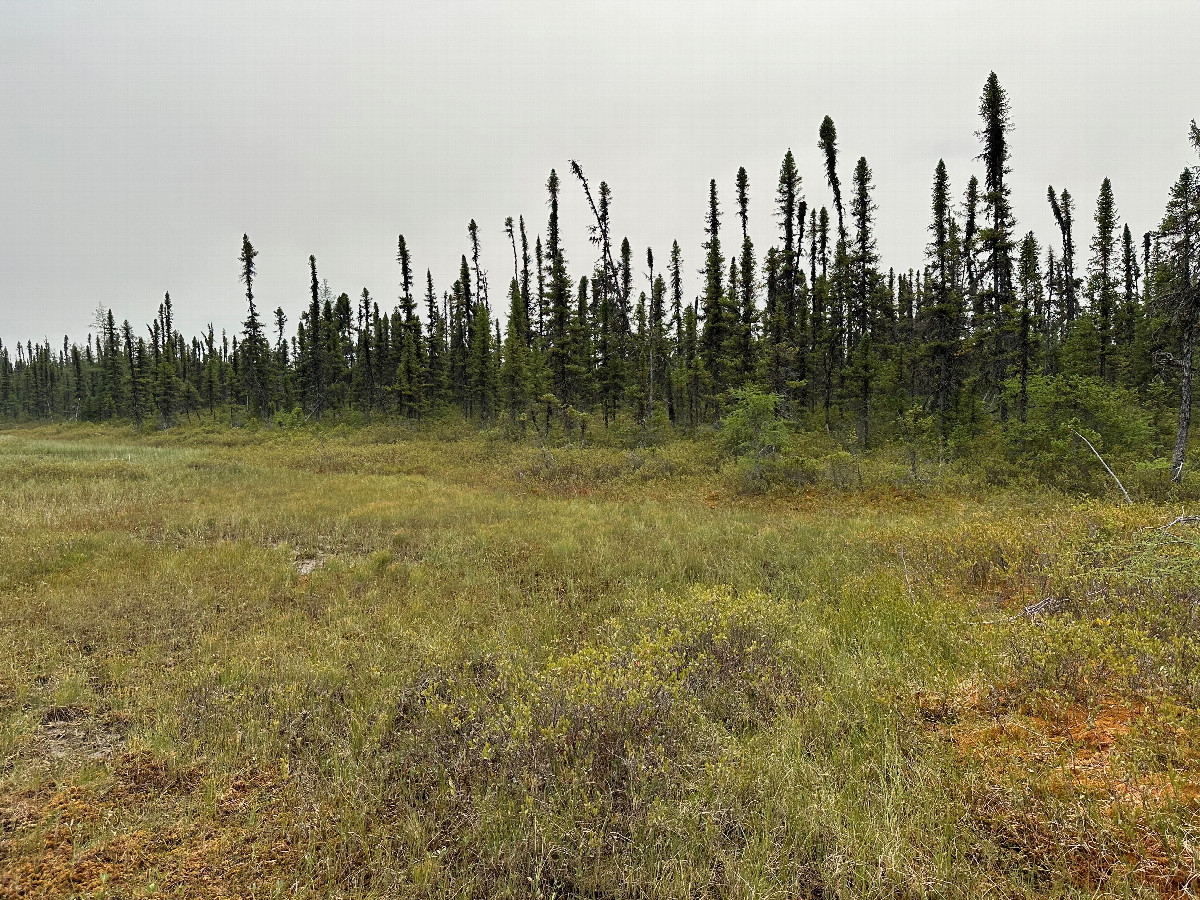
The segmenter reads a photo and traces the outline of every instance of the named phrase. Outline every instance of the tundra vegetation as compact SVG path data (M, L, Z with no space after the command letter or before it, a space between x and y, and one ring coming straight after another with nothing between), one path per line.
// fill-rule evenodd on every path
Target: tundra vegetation
M824 436L782 434L755 399L729 434L637 447L636 431L586 447L511 441L463 423L300 429L192 425L144 435L131 426L61 425L11 429L0 437L0 896L594 896L1160 896L1194 887L1197 800L1200 795L1200 526L1169 497L1149 498L1118 462L1136 502L1127 505L1093 458L1099 496L1072 495L1028 480L999 483L922 455L915 480L906 447L855 456Z
M861 158L843 186L833 119L817 132L833 209L808 207L791 151L784 156L775 201L781 240L759 258L748 234L749 176L735 179L741 243L722 235L717 182L709 184L701 296L683 298L683 250L645 257L645 292L629 242L614 240L612 190L570 167L591 211L597 262L577 282L569 272L558 219L559 177L550 172L547 231L530 241L523 218L505 223L514 258L505 330L493 316L476 222L455 284L440 297L427 273L423 317L407 242L397 242L401 302L384 313L370 294L334 296L310 256L311 291L293 337L280 307L270 336L255 302L257 250L245 235L238 260L248 313L240 336L183 338L168 294L144 338L103 309L86 344L0 346L0 897L1151 897L1200 891L1200 515L1200 475L1187 465L1200 293L1200 169L1184 167L1160 222L1139 241L1119 228L1112 184L1101 185L1086 276L1077 276L1070 191L1048 189L1061 253L1017 232L1009 200L1008 103L994 74L980 97L983 176L955 204L944 164L935 169L928 255L919 269L884 272L875 249L871 167Z

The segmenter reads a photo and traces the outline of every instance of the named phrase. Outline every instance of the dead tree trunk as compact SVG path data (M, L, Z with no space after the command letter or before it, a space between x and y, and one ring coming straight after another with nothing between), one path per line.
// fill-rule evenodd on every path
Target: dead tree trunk
M1190 427L1194 364L1195 338L1195 326L1190 322L1185 324L1181 347L1181 394L1177 434L1171 464L1171 480L1176 483L1181 483Z

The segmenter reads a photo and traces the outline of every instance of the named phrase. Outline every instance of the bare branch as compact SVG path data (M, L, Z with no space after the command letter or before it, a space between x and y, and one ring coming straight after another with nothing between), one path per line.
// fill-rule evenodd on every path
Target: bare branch
M1082 440L1089 447L1108 473L1118 485L1128 504L1133 505L1133 502L1122 483L1089 440L1073 427L1068 426L1070 431Z
M1000 619L978 621L970 624L980 626L989 626L1014 623L1022 619L1026 619L1032 622L1041 617L1060 611L1071 601L1069 597L1047 597L1042 600L1024 607L1020 613Z
M1159 527L1159 530L1168 530L1177 525L1200 525L1200 516L1194 515L1180 515L1171 521Z

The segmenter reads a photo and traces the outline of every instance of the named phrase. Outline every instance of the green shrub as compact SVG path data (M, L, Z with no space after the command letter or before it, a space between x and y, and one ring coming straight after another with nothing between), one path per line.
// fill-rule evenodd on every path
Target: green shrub
M776 458L786 445L788 434L787 425L776 415L780 397L747 387L733 392L734 405L720 427L720 438L725 450L737 460L737 475L744 488L751 490L766 487L768 463Z
M1106 384L1098 378L1073 376L1031 377L1028 386L1028 410L1026 423L1010 418L1001 431L1007 458L1022 473L1029 473L1064 490L1086 493L1107 492L1113 488L1111 480L1093 453L1074 431L1086 437L1120 477L1138 457L1143 459L1154 445L1154 432L1150 415L1143 409L1132 392Z
M614 873L628 867L643 835L661 829L662 811L692 804L691 785L702 780L731 740L763 728L799 702L805 665L789 611L762 594L712 587L633 603L628 616L605 623L606 639L537 664L522 654L481 658L421 672L399 695L380 747L427 829L452 840L463 821L495 830L496 841L478 843L471 857L446 855L442 865L466 870L482 866L498 881L550 883L579 876L602 848ZM544 846L528 839L535 824L544 830L541 840L554 848L551 871L544 870Z

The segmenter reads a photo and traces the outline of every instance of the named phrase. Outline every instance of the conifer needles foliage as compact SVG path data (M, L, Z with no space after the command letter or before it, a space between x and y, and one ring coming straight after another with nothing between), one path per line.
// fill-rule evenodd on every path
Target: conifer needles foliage
M733 182L736 221L721 206L718 179L709 182L704 246L697 248L700 294L684 297L685 250L676 241L656 271L654 248L646 248L646 270L638 273L629 239L617 242L613 214L619 200L605 181L594 190L578 161L569 164L588 202L593 258L568 262L558 213L564 184L552 169L546 182L549 218L532 251L524 217L504 222L513 257L513 274L494 309L480 255L485 229L471 220L456 280L440 291L426 270L423 318L414 291L417 270L402 234L397 241L398 297L389 310L364 287L355 300L330 288L310 255L311 292L290 335L284 309L274 311L274 347L255 303L256 249L245 234L238 259L248 313L239 332L186 337L175 328L169 293L145 333L101 308L86 343L0 345L0 419L124 419L163 426L198 415L301 423L347 413L422 419L454 409L482 424L558 426L585 439L589 422L665 423L682 430L718 423L743 388L767 392L793 427L841 432L862 450L909 434L915 422L934 437L940 457L964 453L982 433L998 428L1010 444L1024 447L1036 403L1063 400L1083 378L1118 402L1131 401L1156 421L1173 481L1181 480L1188 445L1200 304L1200 168L1189 164L1171 189L1162 220L1140 238L1121 220L1114 185L1104 178L1095 207L1095 232L1084 272L1077 274L1074 198L1068 189L1046 188L1057 231L1052 239L1021 232L1010 199L1012 109L996 74L988 75L979 102L981 179L970 174L961 203L943 160L934 171L926 257L908 269L885 268L877 249L875 183L869 160L860 156L843 183L836 125L826 115L816 134L833 207L810 205L791 149L783 157L773 203L779 239L761 253L749 236L751 185L744 167ZM1093 429L1086 409L1074 424ZM1200 132L1193 122L1190 134L1200 153Z

